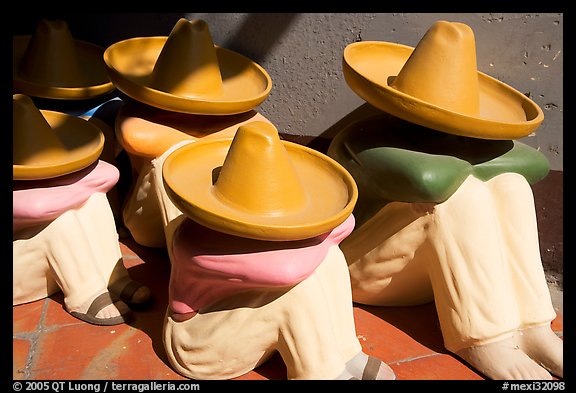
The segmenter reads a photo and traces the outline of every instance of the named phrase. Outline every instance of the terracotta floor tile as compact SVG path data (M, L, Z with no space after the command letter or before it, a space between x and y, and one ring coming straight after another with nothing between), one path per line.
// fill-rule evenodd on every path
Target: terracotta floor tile
M440 354L428 356L407 361L390 364L397 376L397 380L483 380L484 378L466 366L461 362L450 355Z
M106 327L83 323L74 325L66 326L46 332L38 339L37 352L42 355L34 363L31 371L34 379L119 379L119 369L126 366L117 361L122 351L134 351L135 358L146 358L145 354L149 352L149 348L136 339L137 330L127 325L121 325Z
M27 363L31 345L30 341L26 339L13 339L13 379L21 380L26 379L25 368Z
M47 300L43 299L34 302L13 306L13 332L14 334L18 333L33 332L37 329L45 302Z
M46 301L46 308L43 323L44 328L54 328L59 326L72 325L81 325L86 323L74 317L67 312L64 307L64 297L62 292L59 292L49 297Z
M388 363L429 355L435 353L441 353L445 352L434 305L430 304L408 307L381 307L361 305L356 305L354 309L357 332L360 340L367 353L378 357Z

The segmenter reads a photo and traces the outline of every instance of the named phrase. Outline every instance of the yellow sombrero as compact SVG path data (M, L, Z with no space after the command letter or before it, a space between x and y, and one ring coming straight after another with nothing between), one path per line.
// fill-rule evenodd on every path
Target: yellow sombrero
M168 37L143 37L127 39L116 43L107 48L104 54L104 59L111 79L117 88L133 99L158 108L171 111L192 114L226 115L246 112L256 107L267 98L271 90L272 84L270 76L260 65L237 53L214 45L207 23L201 20L189 21L181 17L176 24Z
M170 199L187 216L203 225L218 231L238 236L262 240L298 240L312 237L329 231L343 222L352 212L358 197L357 187L351 175L337 162L316 150L294 143L280 140L277 130L271 123L256 121L239 127L234 137L199 141L179 147L167 157L163 165L164 186Z
M393 43L374 41L356 42L345 47L343 58L343 71L346 81L353 91L373 106L407 121L447 133L484 139L517 139L527 136L540 125L544 118L541 108L528 97L511 87L477 70L474 33L468 25L456 22L438 21L429 29L415 48Z
M37 109L30 97L17 93L13 97L13 180L34 180L52 178L68 174L87 167L98 159L104 147L104 136L100 129L86 120L63 113Z
M33 35L13 36L13 88L15 92L42 98L70 100L94 98L114 90L114 86L108 76L103 59L104 48L79 40L74 40L65 21L59 20L52 21L40 20Z

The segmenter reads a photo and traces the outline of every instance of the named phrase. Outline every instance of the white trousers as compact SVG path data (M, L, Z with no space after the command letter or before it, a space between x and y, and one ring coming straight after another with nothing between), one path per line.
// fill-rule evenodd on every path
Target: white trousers
M468 347L500 340L510 336L518 329L550 323L556 316L546 282L540 255L535 207L531 188L523 176L517 174L505 173L485 182L470 176L452 196L443 203L435 204L394 202L387 205L359 227L340 244L349 265L354 301L365 304L386 306L418 304L434 299L446 348L453 352Z
M50 222L21 231L14 235L13 242L13 305L39 300L59 291L63 292L65 305L68 310L78 309L89 297L100 291L106 290L109 284L128 275L128 271L124 267L114 219L106 194L102 192L96 192L90 196L86 203L78 208L69 210Z

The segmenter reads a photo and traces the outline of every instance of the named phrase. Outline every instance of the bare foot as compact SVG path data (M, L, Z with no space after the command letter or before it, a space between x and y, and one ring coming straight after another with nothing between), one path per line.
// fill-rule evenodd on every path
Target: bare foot
M518 340L520 348L530 357L536 362L558 377L563 378L563 340L556 335L549 325L545 326L538 326L518 331Z
M552 377L549 372L528 356L520 347L520 343L518 335L499 341L487 344L465 348L455 353L487 377L494 380L551 380Z
M346 368L337 379L347 379L345 380L353 379L388 380L392 380L396 379L395 373L393 371L387 364L376 358L369 356L362 351L346 363Z

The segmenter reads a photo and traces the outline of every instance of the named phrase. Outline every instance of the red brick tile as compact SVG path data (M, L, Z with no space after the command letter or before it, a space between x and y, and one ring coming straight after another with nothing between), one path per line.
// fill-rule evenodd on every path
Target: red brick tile
M13 379L18 380L26 379L24 372L28 359L30 348L30 341L21 339L13 339Z
M32 332L36 330L38 326L44 305L46 299L42 299L34 302L13 306L13 333L21 333Z
M429 355L436 353L446 353L433 304L428 304L419 306L405 307L381 307L358 305L354 306L354 312L357 334L366 353L379 358L387 363Z
M99 355L107 358L107 363L115 366L115 379L133 380L137 379L152 380L172 380L187 379L178 374L170 367L164 351L161 337L155 337L154 341L144 332L136 328L129 328L124 334L126 337L108 346L105 354Z
M439 354L437 355L427 356L409 361L389 364L393 369L396 374L398 380L482 380L484 378L450 355Z
M46 299L46 309L44 319L44 326L51 328L58 326L74 324L84 324L85 322L79 320L71 315L65 310L63 300L63 292L58 293L53 295Z
M66 326L44 332L38 341L37 352L32 373L34 379L119 379L123 367L129 370L134 366L130 363L121 364L118 360L123 351L136 351L135 359L149 360L150 353L153 353L146 342L137 334L137 330L127 325L105 326L96 326L85 323ZM146 376L141 376L144 380Z

